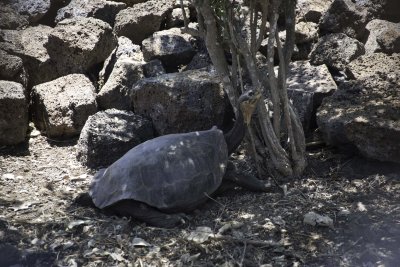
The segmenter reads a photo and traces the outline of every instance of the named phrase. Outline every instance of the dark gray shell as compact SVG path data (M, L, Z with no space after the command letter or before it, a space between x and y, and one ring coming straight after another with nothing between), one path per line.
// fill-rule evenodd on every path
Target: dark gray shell
M98 172L94 177L89 192L95 205L99 208L104 208L122 200L131 199L146 203L162 210L178 211L193 207L207 200L205 193L212 194L220 185L226 168L228 156L227 146L222 132L214 126L211 130L177 134L166 135L145 142L133 148L122 157L106 169Z

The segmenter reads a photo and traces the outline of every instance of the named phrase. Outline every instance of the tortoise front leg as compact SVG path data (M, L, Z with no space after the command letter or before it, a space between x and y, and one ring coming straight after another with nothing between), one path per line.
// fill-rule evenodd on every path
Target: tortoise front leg
M272 192L273 188L271 184L265 181L260 180L258 179L254 176L250 174L244 173L239 171L233 163L229 162L228 163L224 179L231 181L238 185L251 191L266 192Z
M132 200L122 200L111 206L107 209L116 214L120 216L131 217L143 222L149 225L162 228L173 228L180 225L184 223L184 216L181 214L170 214L164 213L144 203Z

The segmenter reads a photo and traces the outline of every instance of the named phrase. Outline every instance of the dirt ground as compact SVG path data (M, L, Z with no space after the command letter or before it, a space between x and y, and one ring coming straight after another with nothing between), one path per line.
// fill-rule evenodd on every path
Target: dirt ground
M254 193L238 189L217 197L188 215L190 219L184 226L176 229L162 229L146 226L138 221L108 216L98 211L74 205L73 200L79 193L85 191L95 170L89 170L79 164L75 158L76 140L62 141L49 140L39 135L30 139L29 143L14 147L0 147L0 244L8 244L18 248L21 264L16 266L228 266L400 266L400 166L366 160L357 156L345 155L326 147L308 153L309 166L303 177L287 185L287 193ZM311 211L331 218L333 223L329 226L307 224L303 222L304 216ZM11 253L2 254L0 248L0 257L10 257Z

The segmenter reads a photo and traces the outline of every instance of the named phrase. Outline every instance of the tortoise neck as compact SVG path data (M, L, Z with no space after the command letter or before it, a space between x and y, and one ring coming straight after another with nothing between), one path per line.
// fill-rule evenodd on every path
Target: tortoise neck
M240 109L239 108L238 116L235 121L234 125L230 131L224 135L225 139L228 149L228 153L229 155L233 153L238 147L242 141L245 135L245 127L243 115Z

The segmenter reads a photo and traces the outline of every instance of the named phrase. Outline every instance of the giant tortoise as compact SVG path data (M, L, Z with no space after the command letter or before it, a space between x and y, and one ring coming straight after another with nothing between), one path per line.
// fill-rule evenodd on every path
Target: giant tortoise
M252 190L266 191L267 186L253 176L235 174L232 162L228 167L228 156L237 148L244 137L246 124L250 122L252 114L261 95L260 93L249 90L240 96L238 117L232 129L226 135L215 126L209 130L177 134L164 135L145 142L133 148L106 169L101 169L94 177L90 186L89 194L84 194L78 197L77 202L83 204L90 202L100 209L106 209L122 216L130 216L154 226L167 227L172 227L178 224L182 218L180 212L188 211L203 203L219 188L224 177Z

